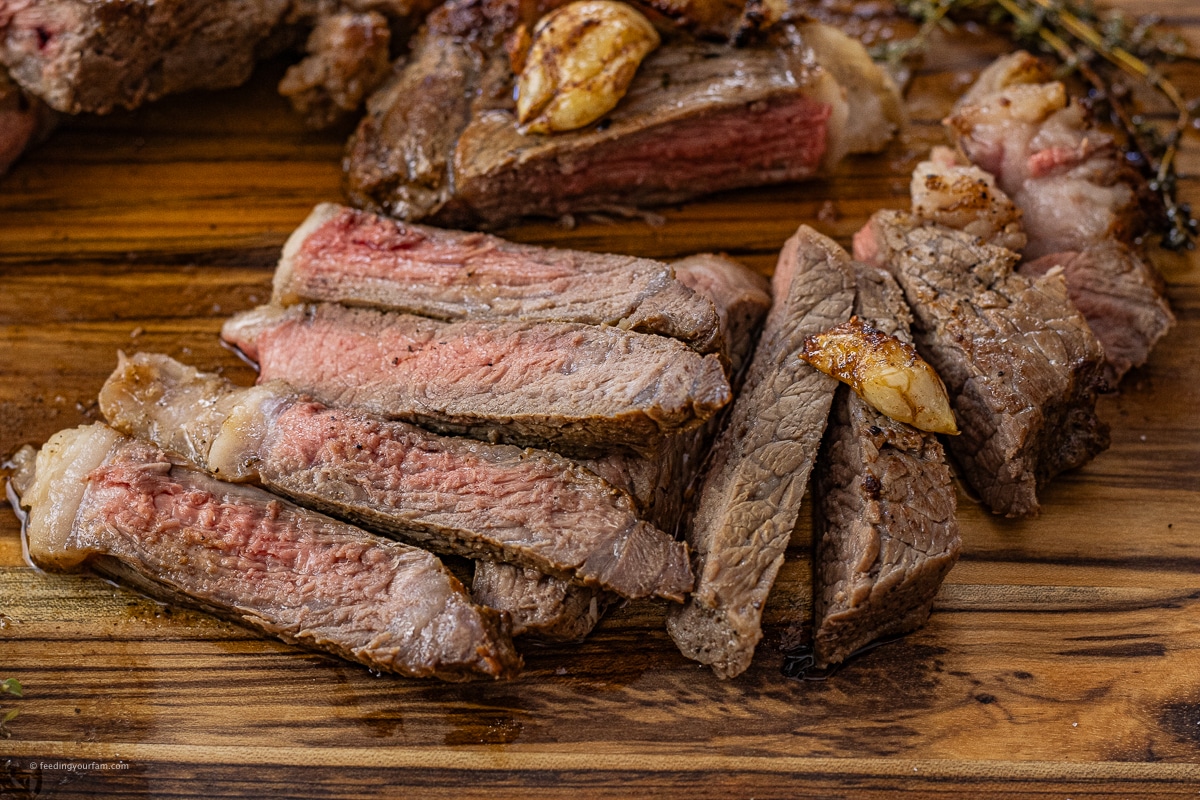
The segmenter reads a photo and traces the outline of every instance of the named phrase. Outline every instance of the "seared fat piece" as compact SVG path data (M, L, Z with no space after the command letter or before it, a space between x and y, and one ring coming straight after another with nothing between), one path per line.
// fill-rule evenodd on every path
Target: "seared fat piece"
M508 560L631 598L658 596L680 601L693 584L685 546L638 519L630 498L557 454L437 435L404 423L390 422L351 410L327 408L301 399L280 383L240 390L217 376L200 373L165 356L138 354L121 362L100 393L101 409L116 429L151 440L219 476L232 480L253 480L300 503L443 553Z
M460 583L430 553L383 539L281 500L257 488L225 483L173 461L154 445L126 438L98 423L57 433L34 459L31 447L22 452L15 484L29 513L27 531L30 556L42 567L68 570L86 563L132 581L137 588L193 604L289 642L324 650L379 670L457 681L481 677L510 677L519 670L522 661L511 645L507 622L497 611L474 605Z
M814 481L815 527L814 612L814 655L818 668L838 663L873 640L914 630L925 622L938 589L959 555L960 544L955 491L938 437L893 420L870 407L847 386L838 389L821 455L823 468ZM901 290L889 273L858 264L855 314L871 327L911 344L910 315Z
M1035 278L1060 265L1071 300L1084 315L1105 350L1107 379L1113 387L1129 369L1145 363L1153 346L1174 324L1161 276L1147 260L1138 241L1147 232L1138 199L1146 190L1142 177L1126 165L1112 138L1093 126L1082 106L1069 98L1062 83L1049 81L1049 71L1028 53L1020 52L1003 57L986 69L946 122L962 151L973 163L990 173L1024 213L1024 225L1029 238L1021 273Z
M551 641L575 640L587 635L616 598L611 593L575 585L512 565L478 561L472 591L477 601L512 614L515 635L527 635ZM692 483L721 420L713 418L704 427L672 438L660 456L654 459L617 454L578 462L610 483L633 496L640 516L668 532L677 530ZM700 254L672 263L678 281L712 301L721 319L720 331L727 348L723 353L731 367L731 380L737 383L752 352L756 334L771 303L766 280L733 260L712 254Z
M837 382L799 359L806 338L848 320L855 290L850 258L834 242L804 226L783 247L772 283L773 303L743 388L712 451L698 493L697 510L686 535L693 552L698 585L684 606L670 611L667 629L685 656L710 665L720 678L733 678L748 667L761 634L761 614L797 520L808 477L820 443Z
M301 302L332 302L408 313L445 320L514 320L544 322L571 322L613 326L680 339L702 353L721 350L719 319L711 301L674 278L670 264L647 259L517 244L487 234L459 232L406 223L328 203L318 205L286 243L274 280L274 302L285 306Z
M854 237L855 258L888 269L900 285L915 316L914 337L920 354L936 369L948 388L961 435L948 438L946 444L972 486L992 512L1012 517L1035 515L1038 511L1037 490L1061 472L1083 465L1109 445L1108 427L1095 417L1096 392L1103 386L1103 350L1080 313L1070 303L1063 278L1058 272L1033 280L1011 271L1018 257L1010 251L982 243L977 237L923 221L905 212L881 211Z
M820 26L793 26L780 41L743 48L682 39L665 43L644 60L623 100L604 119L578 130L547 135L523 135L517 130L513 94L514 76L506 43L524 21L514 1L451 0L432 14L408 61L368 102L368 114L349 143L346 161L348 195L355 206L383 210L398 218L455 227L499 227L525 216L551 216L667 204L730 188L786 182L806 178L836 163L846 152L881 148L900 122L899 93L854 40ZM818 66L825 52L838 61L836 70Z
M645 455L656 455L667 436L698 427L729 402L731 391L718 356L701 356L680 342L668 338L576 323L442 321L323 303L317 306L264 307L237 315L223 326L222 336L259 364L261 382L279 379L329 405L350 406L383 416L417 423L436 430L530 446L546 446L580 455L623 449Z

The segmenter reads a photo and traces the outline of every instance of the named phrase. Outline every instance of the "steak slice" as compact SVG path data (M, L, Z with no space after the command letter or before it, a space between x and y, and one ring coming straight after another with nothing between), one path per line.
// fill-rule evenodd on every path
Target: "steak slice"
M848 320L855 290L850 258L834 242L804 226L783 247L773 280L773 303L741 392L711 452L687 538L692 548L698 585L685 605L669 613L666 628L685 656L709 665L720 678L734 678L748 667L760 637L762 611L797 520L808 477L824 431L837 382L799 359L805 338Z
M1062 274L1057 272L1032 280L1011 271L1018 257L1010 251L981 243L976 237L936 225L926 225L904 212L880 211L855 238L855 257L889 269L903 289L915 316L914 335L918 349L946 383L962 435L948 439L947 446L980 498L993 512L1011 517L1035 515L1038 511L1037 490L1061 472L1083 465L1109 445L1108 427L1095 416L1096 393L1103 385L1103 350L1080 313L1070 304Z
M1153 347L1173 326L1175 319L1165 298L1165 285L1160 274L1137 250L1118 241L1099 242L1081 252L1055 253L1020 265L1018 272L1034 280L1055 268L1061 268L1071 302L1086 318L1091 329L1103 347L1106 364L1105 378L1110 387L1115 387L1129 369L1145 364Z
M357 407L374 414L418 423L436 430L525 445L545 445L582 454L623 448L652 456L661 446L665 436L700 426L730 400L730 388L717 355L701 356L676 340L577 323L441 322L413 316L321 304L284 309L267 306L235 316L224 325L222 336L260 364L260 383L279 378L328 405Z
M1127 164L1112 138L1095 126L1081 104L1068 96L1063 83L1049 81L1049 71L1028 53L1020 52L1003 57L984 70L974 87L945 122L965 154L979 166L995 175L997 182L1023 212L1029 240L1024 252L1029 261L1019 271L1034 278L1061 265L1070 297L1105 348L1107 381L1114 388L1128 369L1145 364L1154 345L1175 324L1161 276L1146 257L1141 242L1147 232L1140 199L1148 192L1143 178Z
M824 29L807 39L804 25L795 34L800 44L738 48L694 41L669 41L645 58L622 101L605 118L578 130L545 135L519 134L514 114L513 75L504 43L518 20L512 4L453 0L432 14L408 63L368 101L368 114L349 143L345 162L347 193L355 206L385 210L395 217L455 227L501 226L528 215L549 216L671 203L726 189L799 180L837 162L852 147L879 149L899 122L898 93L857 42ZM844 91L833 72L816 66L815 50L835 52L853 90ZM864 122L848 133L848 119Z
M480 677L511 677L522 663L512 646L505 619L497 612L473 604L461 584L430 553L377 537L281 500L256 488L225 483L172 461L155 446L123 437L98 424L62 431L50 439L34 463L28 450L16 484L23 489L21 504L28 508L29 555L42 566L67 570L86 561L142 576L139 587L151 586L171 598L195 604L287 641L327 651L380 670L457 681Z
M480 560L476 565L471 591L475 602L507 613L512 620L513 635L553 642L565 642L581 640L589 634L609 607L619 600L617 596L605 591L567 582L532 569Z
M629 597L659 596L681 601L693 582L685 547L636 517L632 501L584 469L555 454L437 435L401 422L391 422L353 410L331 409L296 397L288 387L275 383L243 390L216 376L200 373L165 356L139 354L121 362L100 393L101 409L117 430L148 438L229 480L253 480L300 503L442 553L509 561Z
M445 320L519 320L537 322L574 322L609 326L681 339L702 353L721 349L719 321L712 302L674 278L670 265L648 259L521 245L484 234L450 231L401 222L328 203L319 205L289 239L275 274L274 302L289 305L304 301L334 302L409 313Z
M58 111L69 113L91 112L105 113L119 107L131 108L169 94L195 89L215 89L238 85L248 78L261 50L287 14L291 0L126 0L118 2L87 0L8 0L0 8L0 59L20 85Z
M477 565L472 591L477 601L512 614L515 634L553 641L571 641L586 636L616 599L611 593L574 584L508 564L480 561ZM721 420L716 416L703 427L671 438L658 458L650 459L616 453L579 463L634 498L640 516L668 532L676 531L692 493L691 485ZM726 357L735 380L752 353L757 332L771 304L767 280L737 262L718 255L700 254L673 263L679 281L713 302L721 321L722 340L726 343Z
M877 638L909 632L925 623L940 585L956 561L960 547L955 491L938 437L893 420L872 408L844 385L838 389L819 462L824 466L815 479L814 658L819 668L838 663ZM855 313L866 324L910 344L911 317L901 290L889 273L861 265L857 270Z

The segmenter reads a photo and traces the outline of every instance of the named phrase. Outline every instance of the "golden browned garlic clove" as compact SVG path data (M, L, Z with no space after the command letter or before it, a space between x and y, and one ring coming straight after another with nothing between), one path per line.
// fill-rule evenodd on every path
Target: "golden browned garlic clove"
M660 37L646 17L627 4L610 0L580 0L557 9L544 17L535 28L532 42L518 79L517 116L523 133L550 133L577 129L598 120L615 106L624 95L641 61L660 44Z
M914 348L894 337L866 325L856 316L849 321L817 335L807 337L800 357L815 368L849 385L864 401L888 417L926 431L949 434L959 434L944 384L932 367L919 356Z

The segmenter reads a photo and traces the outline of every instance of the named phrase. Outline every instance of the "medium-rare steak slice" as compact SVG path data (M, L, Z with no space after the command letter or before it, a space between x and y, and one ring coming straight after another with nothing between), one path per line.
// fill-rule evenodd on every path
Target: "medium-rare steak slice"
M117 430L148 438L227 480L253 480L300 503L439 552L512 562L633 598L655 595L680 601L693 584L686 547L637 518L632 501L584 469L555 454L438 435L401 422L391 422L353 410L328 408L296 397L288 387L273 383L243 390L214 375L200 373L165 356L138 354L121 362L100 393L101 410Z
M1072 101L1062 83L1050 81L1049 71L1028 53L1020 52L1003 57L989 66L946 122L963 152L976 164L996 176L996 181L1023 212L1029 241L1024 253L1029 261L1019 271L1034 278L1056 265L1061 266L1071 300L1084 315L1105 350L1107 380L1113 388L1130 368L1145 364L1154 345L1175 324L1161 276L1147 258L1140 243L1147 231L1139 200L1147 191L1143 178L1126 163L1112 138L1096 127L1079 101Z
M477 601L512 614L515 633L553 641L575 640L588 634L615 599L609 592L573 584L510 564L477 561L473 590ZM634 498L640 516L668 532L676 531L692 493L692 483L721 420L716 416L703 427L671 438L658 458L650 459L620 453L578 462ZM763 277L731 259L712 254L700 254L672 263L679 281L712 301L721 320L721 333L735 383L753 351L756 334L770 306L769 284Z
M667 435L700 426L730 400L730 388L717 355L701 356L677 340L578 323L443 322L412 316L323 304L284 309L270 305L235 316L223 326L222 336L259 364L261 383L278 378L327 405L359 407L374 414L414 422L436 430L525 445L544 445L581 454L624 449L652 456Z
M898 92L856 42L831 30L799 25L792 44L739 48L692 41L670 41L645 58L622 101L605 118L581 129L547 135L519 134L514 114L513 73L504 43L519 20L513 3L452 0L431 15L408 63L368 101L368 114L349 143L345 163L348 195L355 206L384 210L399 218L459 227L501 226L527 215L558 216L568 213L671 203L725 189L807 179L852 149L879 149L900 122ZM838 60L838 73L816 66L825 51Z
M909 632L925 622L939 586L957 559L960 543L955 491L938 437L888 418L843 385L838 390L819 461L822 466L814 480L815 525L814 582L814 657L818 668L841 662L854 652L877 638ZM910 314L899 286L887 272L862 265L857 267L855 314L871 327L910 344Z
M501 614L473 603L463 587L431 553L386 540L281 500L257 488L225 483L173 461L154 445L125 438L108 427L97 424L56 433L33 461L31 448L24 453L16 484L28 513L29 554L41 566L67 570L89 561L100 568L119 563L118 572L140 574L139 587L195 604L282 639L334 653L377 669L413 676L457 680L515 675L521 664Z
M214 89L238 85L248 78L264 44L282 22L290 7L290 0L126 0L122 2L86 0L6 0L0 4L0 59L20 85L58 111L69 113L90 112L104 113L120 107L131 108L169 94L195 89Z
M1061 273L1052 273L1033 281L1012 271L1017 256L1010 251L982 243L976 237L936 225L927 225L905 212L881 211L855 237L855 256L863 261L888 268L901 286L915 315L914 336L918 349L946 383L962 435L948 439L947 446L980 497L993 512L1010 516L1030 516L1038 512L1037 490L1060 472L1081 466L1109 445L1108 427L1095 416L1096 393L1103 385L1103 350L1082 316L1070 303Z
M719 322L713 303L674 278L670 265L649 259L522 245L484 234L458 232L405 223L328 203L317 206L287 242L274 279L274 302L285 305L306 301L331 302L397 311L446 320L512 320L587 323L667 336L683 340L702 353L720 349Z
M711 452L687 538L693 549L697 586L686 604L668 615L667 629L685 656L710 665L720 678L733 678L748 667L761 634L761 614L797 520L808 477L824 430L837 382L799 359L805 338L848 320L855 290L850 258L834 242L804 226L783 247L773 280L773 303L742 389Z

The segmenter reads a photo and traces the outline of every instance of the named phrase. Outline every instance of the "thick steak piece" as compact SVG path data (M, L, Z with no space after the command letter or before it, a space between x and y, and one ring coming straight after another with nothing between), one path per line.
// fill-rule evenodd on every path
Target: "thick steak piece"
M223 327L222 336L259 363L261 383L278 378L327 405L357 407L375 414L416 423L444 432L585 454L624 449L648 455L658 452L666 435L696 428L729 402L731 391L717 355L701 356L674 339L576 323L442 322L408 315L322 304L314 306L264 307L235 316Z
M528 215L549 216L671 203L725 189L784 182L810 177L852 149L879 149L899 123L898 93L857 42L830 30L796 29L795 43L740 48L685 40L668 42L644 59L622 101L601 120L580 129L546 135L521 135L515 119L512 68L504 46L519 16L511 3L452 0L432 14L408 61L368 102L368 112L348 145L345 163L348 196L355 206L384 210L399 218L457 227L501 226ZM817 66L827 52L839 61L837 70Z
M946 383L962 435L949 438L946 445L980 498L993 512L1012 517L1036 515L1038 509L1037 490L1059 473L1085 464L1109 445L1108 427L1095 416L1096 391L1103 386L1104 352L1081 314L1070 303L1062 274L1057 272L1032 280L1012 271L1018 257L1011 251L981 243L976 237L936 225L928 225L904 212L881 211L855 236L855 255L861 260L886 268L894 275L915 315L914 336L918 349Z
M285 306L305 301L330 302L403 312L445 320L513 320L607 325L680 339L702 353L721 349L719 321L712 302L675 279L671 266L663 262L620 255L599 254L518 244L485 234L453 231L406 223L332 204L319 204L287 242L274 277L274 301Z
M815 460L837 383L799 359L805 337L842 323L849 318L855 291L850 258L834 242L804 226L783 247L772 283L773 303L742 389L711 452L699 490L696 512L686 536L693 552L698 585L685 605L668 614L667 629L685 656L709 665L720 678L734 678L748 667L760 637L762 611L797 520L808 477Z
M518 671L522 661L513 648L505 620L495 611L474 605L463 587L432 554L375 536L287 502L256 488L225 483L171 460L154 445L125 438L108 427L97 424L56 433L33 461L31 449L25 452L17 479L22 505L28 508L29 555L42 566L67 570L86 561L100 566L116 564L118 573L140 576L138 588L151 588L170 599L198 605L278 638L340 655L379 670L458 681L479 677L510 677Z
M164 356L139 354L121 362L100 393L101 409L116 429L148 439L229 480L253 480L302 504L442 553L509 561L632 598L658 596L680 601L693 584L686 547L637 518L631 499L565 458L551 453L438 435L402 422L389 421L350 409L332 409L298 398L288 387L274 383L243 390L216 376L202 373Z
M815 479L814 657L818 667L836 664L877 638L909 632L924 623L940 585L956 561L960 547L955 491L938 437L893 420L872 408L844 385L838 389L820 457L821 468ZM886 271L859 265L855 314L871 327L910 343L910 314L900 288Z
M507 564L483 561L477 562L472 592L478 602L509 612L514 619L514 633L552 641L576 640L588 634L615 599L611 593L575 584ZM634 498L640 516L669 533L677 530L693 492L692 483L722 419L714 417L703 427L671 438L658 457L650 459L618 453L578 462ZM726 344L725 354L735 383L752 354L757 332L770 306L769 284L763 277L731 259L712 254L700 254L672 263L679 281L713 302L721 321L721 338Z
M105 113L117 108L131 108L168 94L197 89L214 89L238 85L248 78L264 44L282 22L291 5L289 0L20 0L6 0L0 4L0 59L18 83L56 110L68 113L92 112Z
M1034 280L1056 267L1061 268L1071 302L1084 316L1103 348L1106 361L1106 380L1110 388L1115 387L1128 370L1145 364L1154 346L1173 326L1175 319L1166 299L1165 283L1155 267L1135 248L1116 241L1102 241L1080 252L1055 253L1020 265L1018 272Z
M513 635L551 642L567 642L581 640L589 634L609 607L620 600L617 596L607 591L582 586L549 576L536 570L502 563L479 561L476 565L471 591L475 602L507 613L512 621Z

